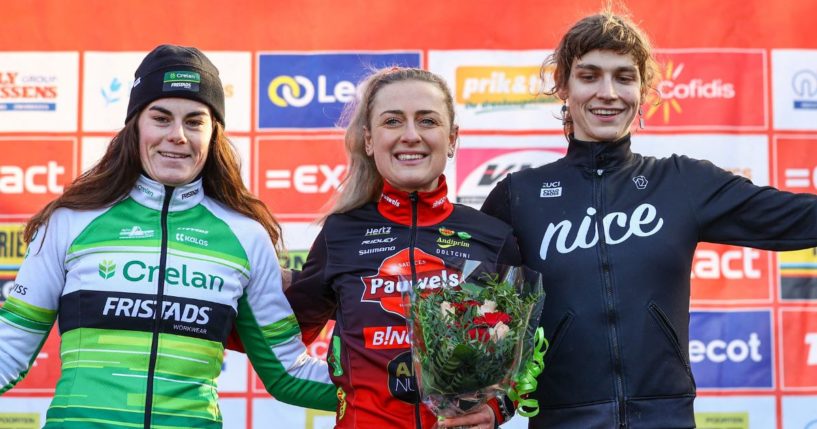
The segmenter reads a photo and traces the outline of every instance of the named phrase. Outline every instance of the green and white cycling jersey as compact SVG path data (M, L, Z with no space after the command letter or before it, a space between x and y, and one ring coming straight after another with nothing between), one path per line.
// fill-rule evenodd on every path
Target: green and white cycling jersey
M260 224L205 196L201 180L174 189L141 176L128 198L109 207L91 211L58 209L38 232L19 271L13 291L0 311L0 393L9 389L26 374L57 317L61 340L62 373L46 418L46 428L220 428L222 420L217 401L216 379L221 371L226 340L234 323L251 362L269 392L279 400L300 406L329 410L336 409L336 395L325 362L308 356L295 317L283 293L277 257L269 236Z

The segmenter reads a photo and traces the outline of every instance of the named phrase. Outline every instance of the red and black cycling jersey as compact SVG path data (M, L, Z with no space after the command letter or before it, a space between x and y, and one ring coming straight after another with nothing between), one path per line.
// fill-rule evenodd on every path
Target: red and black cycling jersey
M453 204L448 200L445 178L441 175L439 188L430 192L402 192L386 183L380 200L346 213L330 215L314 243L301 273L286 292L307 344L315 338L329 319L336 320L328 356L331 378L338 387L337 428L430 428L437 419L424 405L418 404L419 395L411 361L411 349L400 292L414 281L430 288L457 284L461 275L458 269L464 259L518 266L520 258L515 240L508 225L497 219L465 206ZM498 412L496 401L492 406Z

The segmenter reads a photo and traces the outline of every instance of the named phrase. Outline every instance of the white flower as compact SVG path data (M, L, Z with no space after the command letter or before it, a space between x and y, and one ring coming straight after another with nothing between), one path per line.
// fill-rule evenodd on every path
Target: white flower
M455 310L451 304L447 301L443 301L441 305L441 310L444 315L453 316L455 315Z
M483 305L480 306L478 310L478 315L482 316L486 314L487 313L495 312L496 310L496 303L490 300L486 300Z
M495 326L489 329L489 333L492 339L496 341L496 340L500 340L505 337L510 330L509 326L506 325L502 322L498 322Z

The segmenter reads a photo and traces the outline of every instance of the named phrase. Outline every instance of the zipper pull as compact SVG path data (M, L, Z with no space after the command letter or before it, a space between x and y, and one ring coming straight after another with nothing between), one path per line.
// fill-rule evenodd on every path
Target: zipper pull
M602 176L604 172L604 170L602 169L598 169L597 168L596 173L598 176Z

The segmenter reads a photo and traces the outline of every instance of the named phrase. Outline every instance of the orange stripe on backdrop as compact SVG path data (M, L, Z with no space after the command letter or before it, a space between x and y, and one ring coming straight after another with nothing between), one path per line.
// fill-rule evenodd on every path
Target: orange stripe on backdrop
M487 48L520 49L552 48L566 27L579 17L600 9L602 0L577 0L566 2L535 0L448 0L444 1L308 0L163 1L159 0L122 1L99 0L4 0L0 6L4 36L0 40L0 50L147 50L160 43L188 44L211 50L322 49L426 49ZM700 47L817 48L817 37L803 37L815 33L812 17L817 16L817 2L810 0L786 0L772 6L768 0L699 0L681 1L631 0L622 2L649 33L657 47Z

